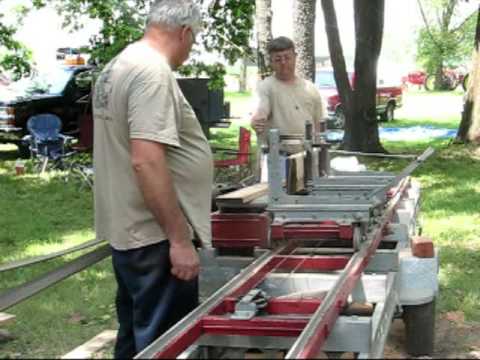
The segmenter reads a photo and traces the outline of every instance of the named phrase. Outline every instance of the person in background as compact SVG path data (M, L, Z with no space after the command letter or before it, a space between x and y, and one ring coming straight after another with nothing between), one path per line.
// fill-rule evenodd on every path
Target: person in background
M105 67L96 82L93 100L94 125L95 223L97 238L109 240L112 250L112 262L118 287L116 301L119 328L114 352L116 358L131 358L141 351L198 305L198 288L199 258L193 243L196 238L204 244L210 242L210 210L213 175L213 163L210 148L192 109L182 94L172 71L187 60L201 26L200 7L192 0L161 0L152 4L143 38L125 49Z
M259 82L256 91L256 103L250 125L256 130L258 148L267 143L268 130L274 128L279 130L280 135L297 135L302 138L305 134L305 126L308 121L312 123L315 131L320 131L320 124L324 117L324 108L321 96L313 83L298 76L295 71L297 55L295 51L295 46L292 40L283 36L272 39L267 47L273 72L272 75ZM286 175L285 156L304 150L300 140L287 140L281 143L281 172ZM261 156L260 149L257 155L257 178L261 181L267 181L266 158Z
M324 108L321 96L313 83L298 76L295 71L296 59L295 45L291 39L282 36L274 39L268 44L268 48L273 74L260 82L256 91L257 103L251 121L252 126L260 137L264 138L268 130L274 128L279 129L280 135L304 135L306 121L314 123L314 129L319 130L320 123L324 117Z

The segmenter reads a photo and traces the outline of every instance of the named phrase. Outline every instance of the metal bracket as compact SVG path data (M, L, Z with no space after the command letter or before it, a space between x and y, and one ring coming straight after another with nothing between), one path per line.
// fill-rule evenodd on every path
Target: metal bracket
M257 289L253 289L248 292L235 306L235 311L230 318L240 320L249 320L256 316L258 311L266 307L268 303L268 299L267 295L264 291Z

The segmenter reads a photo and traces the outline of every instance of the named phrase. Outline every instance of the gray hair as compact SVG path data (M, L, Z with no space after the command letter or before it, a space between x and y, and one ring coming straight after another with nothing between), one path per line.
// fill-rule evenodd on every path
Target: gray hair
M164 26L169 29L172 29L183 26L189 26L196 34L202 30L202 17L200 7L191 0L157 0L152 6L149 14L147 18L147 27L157 24L158 25Z
M270 41L267 46L267 50L269 54L276 52L292 49L295 51L295 46L293 41L289 38L284 36L280 36L280 37L275 38Z

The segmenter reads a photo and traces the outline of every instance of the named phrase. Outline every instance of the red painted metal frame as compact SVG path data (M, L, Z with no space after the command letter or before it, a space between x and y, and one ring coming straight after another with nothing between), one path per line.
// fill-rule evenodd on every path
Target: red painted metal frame
M264 265L243 282L239 283L237 287L205 316L200 318L162 350L156 354L155 358L172 358L177 356L204 334L211 333L237 335L265 335L273 323L266 320L263 322L257 319L248 323L220 317L234 311L235 303L264 280L271 272L299 270L333 271L343 269L349 260L349 256L301 256L275 255ZM274 298L269 300L266 311L270 310L272 315L289 314L309 315L314 313L321 303L322 299L283 300ZM282 324L283 328L276 326L271 329L272 336L295 336L293 335L277 335L294 331L288 327L292 319L284 319L277 319L277 325ZM297 326L294 332L297 336L309 320L303 320L301 329ZM215 320L218 326L214 328L212 321L208 322L207 320ZM290 247L289 252L293 251L296 247ZM260 326L255 330L256 325ZM246 326L250 324L255 326Z
M211 215L212 233L212 245L216 248L251 248L255 247L268 248L268 236L270 224L270 218L268 213L254 214L245 213L240 214L232 213L222 213L216 212Z
M388 227L388 223L392 220L396 206L401 199L410 182L406 180L401 185L396 193L395 197L385 212L381 222L376 231L371 237L371 241L368 247L364 248L358 261L352 257L351 261L346 267L344 271L347 271L345 281L340 284L340 288L333 302L333 305L323 314L320 322L316 325L315 330L305 345L298 354L295 354L295 358L302 359L309 359L317 356L333 328L337 319L343 308L347 303L349 297L361 275L374 255Z
M307 239L314 239L318 240L325 239L330 239L353 240L353 229L352 225L341 225L332 221L325 221L320 223L292 223L274 222L271 227L271 236L272 240L284 240Z
M331 300L327 294L326 298L293 300L275 299L270 299L266 310L277 316L274 319L266 317L257 317L250 320L234 320L227 317L234 309L236 301L258 285L272 272L285 271L309 270L326 271L343 270L341 277L342 280L330 295L336 294L331 305L322 315L320 322L314 326L313 336L309 337L296 358L312 358L318 355L348 299L362 273L373 256L385 233L388 225L393 216L393 212L407 185L405 181L392 202L386 210L381 223L377 228L375 233L371 235L369 244L352 257L346 256L304 256L290 255L296 248L292 245L288 246L288 251L280 251L243 281L241 282L210 311L206 314L200 317L156 354L155 358L175 358L196 341L204 334L240 335L251 336L301 336L323 304L328 304ZM290 314L312 315L312 318L279 318L278 315L288 315Z

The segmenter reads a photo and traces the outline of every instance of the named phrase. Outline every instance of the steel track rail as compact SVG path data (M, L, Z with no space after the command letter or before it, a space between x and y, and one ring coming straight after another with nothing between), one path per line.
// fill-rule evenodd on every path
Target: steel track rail
M29 298L43 290L102 260L110 255L111 255L111 249L109 245L104 245L86 254L81 256L46 274L32 281L28 282L13 289L8 290L1 294L0 295L0 311L3 311Z
M166 352L171 342L185 332L195 332L195 324L201 319L203 315L207 314L222 302L225 297L237 289L254 274L258 273L269 261L274 254L279 254L284 248L273 252L267 252L260 257L247 267L239 274L188 315L178 323L136 356L137 359L148 358L161 358L160 353ZM193 342L198 334L194 334L190 340Z
M314 358L318 355L332 330L337 319L343 307L347 304L348 298L376 250L382 239L384 231L393 217L394 211L402 197L406 188L409 184L409 180L402 183L402 189L390 201L379 223L367 236L367 241L363 242L358 252L353 255L353 256L342 272L334 287L328 293L324 300L312 317L310 321L287 354L285 359L303 359Z
M16 261L0 265L0 273L3 272L20 268L29 266L56 258L94 246L104 242L104 240L92 240L73 247L56 252L49 254Z

